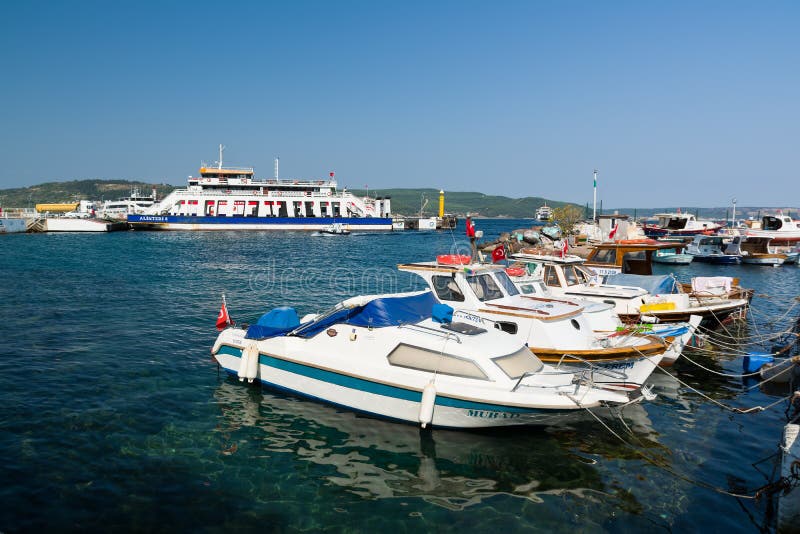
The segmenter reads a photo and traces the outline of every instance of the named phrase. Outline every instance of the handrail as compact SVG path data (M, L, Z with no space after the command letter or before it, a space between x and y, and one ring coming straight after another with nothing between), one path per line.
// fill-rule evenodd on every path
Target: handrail
M569 357L579 361L585 364L594 372L608 376L612 378L625 380L629 377L626 373L605 369L595 365L591 362L580 357L580 356L564 353L555 367L558 368L563 362L566 357Z
M437 335L446 339L455 339L458 344L462 343L458 335L454 333L420 325L413 323L408 324L402 324L397 326L400 328L411 328L420 330L423 333L427 333L433 335Z

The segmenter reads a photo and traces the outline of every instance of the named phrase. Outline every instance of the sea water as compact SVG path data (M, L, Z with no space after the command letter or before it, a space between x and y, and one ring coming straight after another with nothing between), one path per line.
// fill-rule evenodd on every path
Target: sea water
M681 361L671 372L702 395L658 371L652 378L658 398L626 411L624 420L606 419L609 429L591 420L559 428L514 428L464 432L432 430L367 418L338 408L244 384L221 373L209 355L223 292L235 322L252 322L274 306L293 305L300 314L318 312L351 295L421 289L413 274L396 272L397 263L431 260L437 254L467 252L470 245L459 232L408 232L320 237L304 233L212 232L11 235L0 238L0 456L0 532L43 530L118 531L435 531L523 531L640 532L644 530L738 532L755 530L769 521L770 500L740 500L691 482L745 494L769 481L771 462L752 465L776 452L785 419L785 402L757 415L730 414L703 397L741 408L774 403L784 393L768 394L747 381L713 373L741 374L741 356L733 346L691 356L710 371ZM686 281L693 275L731 275L757 290L749 323L732 327L741 338L764 334L787 323L797 309L782 317L800 288L800 268L690 265L656 267ZM527 221L477 221L488 237L531 224Z

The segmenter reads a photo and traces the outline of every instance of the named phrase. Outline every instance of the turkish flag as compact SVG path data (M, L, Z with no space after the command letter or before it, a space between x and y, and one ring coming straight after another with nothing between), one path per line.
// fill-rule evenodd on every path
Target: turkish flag
M568 240L564 237L561 252L561 258L563 258L566 256L568 249Z
M228 326L233 324L229 316L225 300L223 299L222 305L216 322L216 328L219 330L223 330Z
M609 235L609 239L613 239L618 229L618 223L616 223L614 227L610 232Z
M498 245L492 252L492 259L493 263L506 259L506 254L505 249L503 245Z

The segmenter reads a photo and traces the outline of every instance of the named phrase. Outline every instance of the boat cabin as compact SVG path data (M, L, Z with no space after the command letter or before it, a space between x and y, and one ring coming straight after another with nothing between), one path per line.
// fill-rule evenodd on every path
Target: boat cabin
M761 229L767 231L779 231L796 230L800 227L800 223L794 221L791 217L783 215L776 216L766 216L762 217Z
M652 275L652 257L656 251L676 248L674 243L661 242L650 239L639 239L635 240L624 240L599 244L594 246L587 257L584 265L602 276L619 273L648 275Z

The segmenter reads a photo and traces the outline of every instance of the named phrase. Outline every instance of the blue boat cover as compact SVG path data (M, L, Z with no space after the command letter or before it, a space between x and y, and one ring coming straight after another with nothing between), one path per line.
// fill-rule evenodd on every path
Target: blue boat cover
M431 317L433 306L437 302L431 291L417 295L397 297L376 298L365 305L341 310L308 325L297 333L298 337L309 338L335 324L345 324L356 326L377 328L415 323Z
M676 280L671 275L647 275L625 274L613 274L606 277L605 284L618 285L639 287L646 290L652 295L659 294L670 294L679 292Z
M246 339L264 339L284 334L289 332L298 327L300 323L295 309L290 307L278 307L261 316L256 324L249 327L245 336Z

